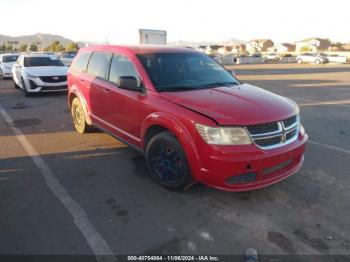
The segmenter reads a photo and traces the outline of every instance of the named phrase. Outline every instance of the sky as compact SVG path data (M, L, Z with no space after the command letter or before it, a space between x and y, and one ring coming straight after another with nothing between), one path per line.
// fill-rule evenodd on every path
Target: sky
M222 41L235 38L247 41L256 38L270 38L276 43L297 41L310 37L320 37L329 38L333 41L350 42L350 0L334 0L330 1L312 0L219 0L212 1L202 0L82 0L59 0L55 1L43 0L0 0L0 18L2 22L0 28L0 34L15 36L42 33L58 34L76 41L108 42L112 44L138 44L138 28L167 30L168 41L184 40L189 41Z

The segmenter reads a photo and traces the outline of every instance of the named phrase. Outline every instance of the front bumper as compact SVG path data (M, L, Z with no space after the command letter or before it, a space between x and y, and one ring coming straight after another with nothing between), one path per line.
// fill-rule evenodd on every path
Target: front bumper
M2 76L6 78L9 77L7 78L12 78L12 73L11 69L3 68L2 69L1 68Z
M42 81L39 77L35 78L27 78L23 80L26 82L27 91L30 92L34 93L43 92L51 92L64 91L68 90L67 81L51 83L46 82Z
M305 147L308 137L306 134L302 137L299 133L298 139L290 144L271 150L264 150L260 149L254 145L222 148L223 147L206 147L205 152L201 152L202 167L199 173L199 181L211 187L227 191L249 191L265 187L283 180L297 172L301 167L304 160L304 155Z

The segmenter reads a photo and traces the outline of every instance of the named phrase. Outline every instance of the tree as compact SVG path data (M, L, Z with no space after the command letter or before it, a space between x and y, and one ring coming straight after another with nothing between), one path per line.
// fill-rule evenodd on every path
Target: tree
M19 49L21 52L26 52L28 48L28 45L26 44L22 44Z
M60 52L65 50L64 46L62 44L61 45L59 41L55 41L53 42L43 50L47 51L56 52Z
M29 51L34 52L38 51L38 46L35 44L31 44L29 48Z
M71 43L66 47L66 51L78 51L79 49L79 47L77 43L73 42Z
M0 51L2 52L6 52L6 46L7 45L3 44L1 45L0 46Z
M341 47L343 44L340 42L333 42L332 41L331 46L337 47Z
M13 52L14 50L13 45L10 43L9 42L6 46L6 51L9 52Z

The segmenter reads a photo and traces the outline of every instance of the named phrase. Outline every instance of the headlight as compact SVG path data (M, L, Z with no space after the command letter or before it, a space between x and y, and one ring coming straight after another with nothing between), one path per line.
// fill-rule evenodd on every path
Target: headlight
M32 75L26 72L24 72L24 76L27 78L37 78L37 76Z
M201 136L208 144L223 145L245 145L252 144L250 137L245 129L241 127L212 127L206 126L199 124L195 124L197 130Z

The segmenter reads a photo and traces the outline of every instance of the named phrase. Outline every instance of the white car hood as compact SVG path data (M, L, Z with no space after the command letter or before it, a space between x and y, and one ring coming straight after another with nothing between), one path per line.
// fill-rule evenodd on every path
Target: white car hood
M24 68L24 71L29 74L35 76L58 76L67 75L68 68L65 66L44 66L40 67L28 67Z
M12 68L15 63L16 62L3 62L2 64L3 66Z

